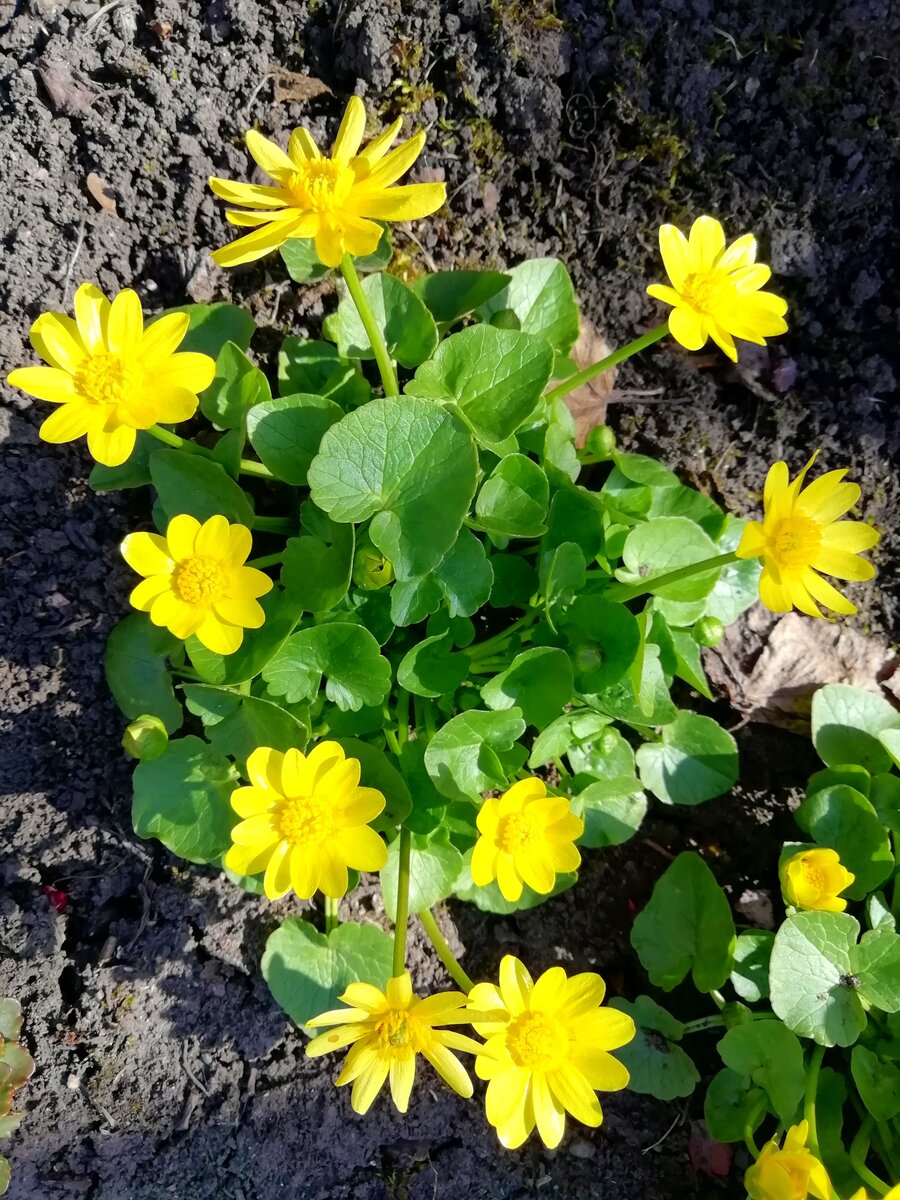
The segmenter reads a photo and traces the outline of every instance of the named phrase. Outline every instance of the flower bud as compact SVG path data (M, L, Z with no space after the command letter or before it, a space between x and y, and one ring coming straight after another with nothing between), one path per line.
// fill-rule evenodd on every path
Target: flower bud
M355 585L365 590L376 590L390 583L394 577L392 564L369 542L360 546L355 553L352 576Z
M712 648L718 645L724 636L725 628L722 622L717 618L711 616L702 618L693 626L693 638L699 645Z
M166 751L168 744L168 733L162 721L156 716L144 714L129 724L122 739L122 745L128 754L139 760L150 760L158 758Z
M588 435L585 448L591 454L602 461L611 459L616 450L617 444L615 434L608 425L598 425L593 428Z

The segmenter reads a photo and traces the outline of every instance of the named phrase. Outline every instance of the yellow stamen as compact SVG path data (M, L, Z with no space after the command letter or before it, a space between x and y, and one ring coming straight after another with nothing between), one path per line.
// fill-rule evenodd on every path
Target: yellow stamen
M569 1053L569 1035L564 1025L554 1017L538 1012L525 1012L514 1021L507 1031L506 1044L515 1065L532 1070L551 1070L567 1058Z
M498 825L496 839L500 847L504 852L512 854L521 849L530 845L535 841L537 832L534 825L525 813L514 813L500 819Z
M143 371L136 362L128 361L116 353L101 353L88 358L75 375L75 387L78 393L94 405L114 405L124 402L139 392L143 383Z
M211 602L222 597L227 585L226 577L219 562L196 555L177 565L172 574L172 588L179 598L189 604L194 605Z
M287 186L297 206L304 210L318 212L330 212L343 206L353 186L355 179L354 172L346 165L327 158L308 163L290 176Z
M279 810L276 820L279 832L286 842L296 845L322 844L334 835L335 826L331 808L322 798L314 796L288 797Z
M811 565L821 546L821 526L809 518L801 515L792 515L781 520L776 527L772 540L774 556L780 567L795 568Z
M704 314L713 316L722 310L733 294L734 289L727 272L719 269L712 269L693 273L687 276L681 289L682 296L689 306Z
M375 1030L380 1052L393 1059L408 1058L421 1051L426 1040L422 1037L418 1022L405 1011L399 1012L395 1010L390 1012L378 1021Z

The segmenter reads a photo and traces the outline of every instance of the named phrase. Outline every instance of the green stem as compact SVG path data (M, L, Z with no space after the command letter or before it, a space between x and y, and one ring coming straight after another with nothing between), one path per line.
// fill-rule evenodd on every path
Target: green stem
M755 1141L754 1134L754 1128L756 1120L760 1113L767 1104L767 1098L763 1094L751 1111L745 1124L743 1132L743 1138L747 1148L755 1160L759 1158L760 1151Z
M718 1028L723 1027L725 1023L724 1019L721 1015L717 1014L701 1018L685 1023L683 1027L683 1035L701 1032L714 1028Z
M420 911L418 915L427 935L438 955L442 963L454 981L468 994L475 985L454 955L438 926L432 910L426 908Z
M709 994L712 998L720 1010L724 1008L726 1003L725 999L722 995L721 992L716 989L712 989Z
M205 454L203 449L195 443L176 434L158 425L154 424L147 428L146 432L167 446L187 452Z
M482 642L477 643L465 648L461 652L476 660L488 659L496 652L505 648L507 642L518 632L532 625L542 615L539 609L524 614L505 630Z
M260 569L281 564L284 557L284 552L279 552L268 555L255 558L247 561L245 565L252 568Z
M273 474L264 464L246 459L241 459L239 463L239 471L243 474L264 478L274 478Z
M891 1188L867 1167L865 1161L868 1152L874 1120L871 1116L867 1116L863 1122L850 1147L849 1156L852 1167L861 1180L880 1195L886 1195Z
M386 727L383 731L384 735L390 749L399 757L401 750L400 744L396 732L392 729Z
M728 552L656 576L652 576L633 584L613 583L603 592L603 598L621 603L625 603L637 597L656 591L661 587L670 585L698 574L723 567L737 561L736 552Z
M825 1051L825 1046L817 1045L811 1054L810 1061L807 1067L804 1100L804 1116L809 1126L808 1146L810 1150L816 1157L820 1157L818 1143L816 1119L816 1095L818 1086L820 1071Z
M325 896L325 929L326 935L329 934L337 928L339 924L339 900Z
M397 903L395 923L392 973L394 977L402 975L405 969L407 930L409 914L409 893L411 846L411 835L409 829L401 828L399 836Z
M545 395L545 399L549 402L563 397L573 390L590 381L598 375L624 361L662 339L669 332L668 321L656 327L600 360L566 379L562 383Z
M298 529L298 523L291 518L283 517L272 517L256 516L253 520L252 529L257 532L268 532L282 534L295 534Z
M343 256L341 267L343 277L369 339L382 381L386 396L399 396L399 388L394 364L388 352L382 331L366 298L351 255L348 253Z

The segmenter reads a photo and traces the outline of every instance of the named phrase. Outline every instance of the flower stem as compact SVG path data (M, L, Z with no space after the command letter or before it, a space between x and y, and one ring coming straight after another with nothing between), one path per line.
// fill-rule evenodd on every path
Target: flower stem
M264 464L241 458L239 464L239 473L264 478L274 478L273 474Z
M399 838L399 852L396 919L395 923L392 973L394 977L402 975L405 969L407 931L409 911L409 893L411 846L411 837L409 829L401 828Z
M347 253L343 257L341 264L341 272L367 335L379 370L386 396L399 396L399 388L394 364L388 352L384 337L365 295L351 255Z
M871 1171L866 1165L865 1160L868 1152L874 1120L871 1116L867 1116L863 1122L849 1149L849 1156L852 1167L861 1180L880 1195L886 1195L890 1189L888 1185Z
M476 660L489 659L498 652L504 649L509 640L518 632L527 628L535 622L541 615L540 610L533 610L524 614L504 630L493 637L464 648L461 652Z
M810 1061L807 1067L804 1100L804 1117L808 1123L809 1128L808 1145L812 1153L817 1157L821 1157L818 1145L816 1118L816 1097L821 1067L825 1051L825 1046L817 1045L811 1054Z
M755 1141L754 1134L754 1126L757 1118L767 1102L766 1096L762 1095L751 1111L745 1124L743 1134L743 1138L747 1148L755 1160L759 1158L760 1151Z
M260 569L281 564L284 557L284 552L278 552L273 554L248 560L245 565L249 567Z
M326 935L334 931L339 926L339 900L326 896L325 899L325 931Z
M723 1027L725 1023L723 1016L715 1014L685 1023L683 1027L683 1035L701 1032L711 1029Z
M453 979L466 993L470 992L474 984L452 952L437 923L432 910L427 908L420 911L418 915L427 935L445 968Z
M255 532L267 532L281 534L293 534L297 532L297 522L291 518L283 517L270 517L258 516L254 518L252 527Z
M167 446L188 452L206 455L206 451L195 443L176 434L154 423L144 431L149 434Z
M552 401L561 398L573 390L587 383L598 375L624 361L662 339L669 332L668 321L656 327L600 360L566 379L554 389L545 394L545 400Z
M667 586L701 573L720 568L737 561L736 552L728 552L656 576L652 576L633 584L613 583L603 592L603 597L620 603L624 603L642 595L658 590L661 586Z

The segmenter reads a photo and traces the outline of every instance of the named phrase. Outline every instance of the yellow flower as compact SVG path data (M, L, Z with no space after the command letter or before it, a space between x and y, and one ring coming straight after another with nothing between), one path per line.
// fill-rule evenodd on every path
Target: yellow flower
M587 972L568 978L561 966L548 969L535 983L522 963L509 954L501 961L498 986L478 983L469 994L469 1007L479 1011L472 1017L474 1029L488 1040L475 1064L477 1076L489 1081L486 1096L486 1118L496 1128L502 1145L510 1149L520 1146L536 1126L545 1145L556 1148L564 1134L566 1111L587 1126L600 1126L603 1114L595 1091L620 1091L630 1082L627 1068L607 1052L628 1044L635 1035L635 1024L627 1014L600 1007L606 988L601 976Z
M452 1050L478 1053L483 1047L472 1038L437 1026L468 1023L471 1017L465 1007L467 999L462 992L439 993L420 999L413 994L409 973L388 980L385 993L369 983L351 983L340 1000L351 1007L325 1012L309 1022L307 1027L338 1026L310 1041L306 1054L312 1058L352 1045L336 1083L340 1086L352 1083L351 1104L356 1113L365 1114L388 1077L394 1105L401 1112L406 1113L415 1076L417 1054L421 1054L453 1090L467 1099L473 1092L472 1080Z
M842 482L847 470L837 470L826 473L801 491L804 479L816 457L817 451L792 483L786 462L777 462L769 469L764 490L764 520L747 524L735 554L742 559L763 557L763 568L760 584L760 601L773 612L788 612L794 607L811 616L823 617L816 600L839 614L855 614L857 608L817 573L821 571L845 580L860 581L871 579L875 573L873 565L858 556L878 543L879 535L873 527L863 522L838 520L858 502L861 493L858 484Z
M201 353L174 353L188 331L189 319L185 313L163 315L145 329L141 304L137 294L129 288L120 292L111 303L93 284L80 285L74 297L75 320L59 312L43 313L30 327L31 345L48 366L21 367L9 373L8 382L33 396L60 406L40 425L39 436L49 443L66 443L85 435L93 458L108 467L125 463L135 446L136 430L146 429L158 422L173 423L192 418L199 402L197 394L213 383L215 360Z
M133 590L129 599L134 608L149 613L153 624L166 627L181 640L193 634L209 649L220 654L231 654L241 646L244 628L261 628L266 615L256 599L272 590L272 580L261 571L244 565L252 546L251 530L239 524L230 525L226 517L217 514L202 524L191 515L181 514L170 520L165 535L140 532L128 535L122 543L121 552L130 566L145 578Z
M278 899L292 889L302 899L310 899L319 888L329 898L338 899L348 891L348 867L361 871L379 871L388 860L384 840L368 825L385 808L385 797L377 790L359 785L361 769L359 760L345 757L342 747L334 741L322 741L307 756L294 748L282 753L266 747L255 749L247 759L247 776L251 783L232 792L231 805L242 819L232 830L232 846L225 856L225 867L239 874L257 874L265 869L264 890L268 899Z
M759 291L772 275L769 267L755 262L757 246L754 236L746 233L726 248L724 231L720 222L709 216L700 216L693 224L688 238L673 225L663 225L659 232L660 251L672 286L653 284L646 289L649 295L675 307L669 318L669 333L688 350L700 350L710 336L733 361L737 361L734 336L764 346L765 338L785 333L788 328L783 318L787 308L786 302L772 293Z
M900 1184L897 1184L888 1191L880 1200L900 1200ZM865 1188L863 1187L853 1194L850 1200L870 1200Z
M832 849L811 849L798 852L784 863L780 872L782 890L787 903L802 909L830 912L843 912L847 906L847 900L838 895L854 882L855 876L842 865L838 853Z
M228 267L252 262L293 238L314 238L318 257L328 267L338 267L345 252L360 258L375 251L382 231L376 220L397 221L417 219L435 212L447 199L444 183L426 183L391 187L417 160L426 139L423 131L390 151L403 122L399 119L360 151L366 120L365 107L356 96L348 104L330 156L324 158L308 131L300 127L291 134L287 152L252 129L246 133L246 145L254 160L276 186L239 183L212 177L209 184L218 197L252 211L228 210L225 217L236 226L251 227L254 231L212 253L217 265Z
M745 1173L745 1187L752 1200L805 1200L810 1195L821 1200L831 1200L831 1184L825 1167L806 1146L809 1123L805 1120L798 1125L791 1127L786 1134L782 1149L775 1140L765 1143L758 1159Z
M524 883L539 894L549 894L554 887L557 873L577 870L582 857L573 843L584 831L583 821L572 813L568 799L547 796L545 785L540 779L532 778L517 782L500 798L487 799L478 813L477 825L481 835L474 848L471 863L472 880L478 886L486 886L496 879L504 899L515 903L521 897Z

